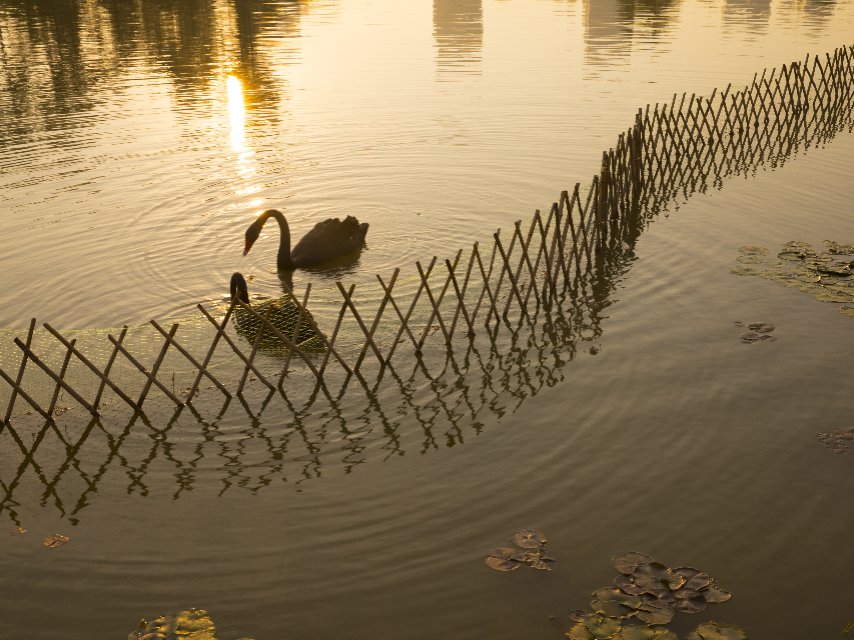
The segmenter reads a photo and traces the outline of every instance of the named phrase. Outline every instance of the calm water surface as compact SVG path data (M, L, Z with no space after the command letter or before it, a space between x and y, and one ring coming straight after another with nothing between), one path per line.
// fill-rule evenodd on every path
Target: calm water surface
M238 2L222 1L6 1L1 2L0 183L4 197L0 217L0 267L11 285L0 292L0 326L24 326L32 315L65 328L97 327L186 315L198 301L222 296L233 270L259 275L255 290L274 293L279 285L272 275L276 242L272 234L244 260L241 249L243 228L265 207L283 208L298 236L326 217L352 214L371 223L368 249L346 277L355 282L435 254L446 255L468 238L488 238L491 231L549 205L560 190L595 173L601 153L631 121L637 108L684 91L705 94L726 83L745 84L757 70L834 48L854 34L854 8L849 2L805 1L669 2L511 0Z
M0 535L0 638L125 638L140 618L192 606L210 609L223 638L562 638L569 610L587 607L590 592L612 579L611 555L628 550L646 551L672 566L695 565L709 572L736 597L697 616L680 615L671 627L683 634L705 618L740 624L755 639L835 640L853 616L854 453L836 457L817 443L815 433L854 425L853 320L795 290L728 273L741 245L776 247L789 240L854 242L853 182L854 136L848 136L683 204L646 231L614 295L594 312L596 329L567 347L553 380L523 398L499 391L499 401L474 411L440 406L426 385L405 406L381 388L377 408L348 407L339 423L311 413L296 421L282 399L273 399L259 418L238 406L206 426L187 415L117 428L51 428L0 432L0 472L5 528L25 526L27 536ZM596 172L599 157L643 104L750 80L757 71L852 41L854 3L808 1L668 2L509 0L254 2L45 2L0 0L0 270L0 326L21 327L33 315L59 326L86 328L188 315L197 301L220 298L234 269L255 275L254 290L276 293L275 237L263 238L247 259L241 256L243 228L265 207L285 209L297 234L329 215L353 214L371 223L368 248L346 272L309 275L321 289L340 278L353 283L458 248L551 203L558 191ZM559 560L555 571L500 574L482 564L486 553L526 526L544 529ZM775 322L777 343L741 345L737 320ZM57 530L73 540L57 551L41 548L41 538Z

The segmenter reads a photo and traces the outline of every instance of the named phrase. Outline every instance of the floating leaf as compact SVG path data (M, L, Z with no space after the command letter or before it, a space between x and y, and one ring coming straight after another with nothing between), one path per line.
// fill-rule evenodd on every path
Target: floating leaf
M545 544L547 540L542 532L535 530L523 530L516 534L515 533L513 540L516 545L523 548L538 548Z
M684 588L689 589L698 590L703 589L712 584L713 578L707 574L702 572L700 572L685 580Z
M760 246L749 245L747 246L743 246L739 248L739 252L747 256L768 256L768 249Z
M485 561L488 566L498 571L511 571L517 569L521 566L520 559L516 551L509 547L495 548L490 552Z
M685 640L747 640L747 636L743 629L734 625L712 622L707 622L698 626L695 631L688 634Z
M179 639L184 640L216 640L214 623L206 611L202 610L190 609L174 615L162 616L149 622L142 621L140 631L130 635L129 640Z
M568 616L571 621L578 622L582 621L589 615L588 612L578 609L580 610L575 610L571 612Z
M652 562L646 565L642 565L637 568L633 575L634 582L646 592L659 597L665 592L670 590L679 588L685 582L684 578L661 563L656 562Z
M595 638L609 638L620 629L621 624L619 620L615 618L599 616L590 616L585 620L584 624Z
M696 598L682 599L678 599L674 605L675 610L686 613L697 613L706 609L707 605L706 600L701 597L694 597Z
M57 548L62 546L66 544L70 541L70 537L58 533L54 533L46 537L43 541L44 546L51 548Z
M603 601L595 598L591 603L591 608L596 612L602 615L615 618L622 618L629 617L635 614L636 610L621 603L616 601Z
M687 580L692 577L703 572L699 571L701 570L691 567L680 567L673 569L673 572L681 576Z
M758 322L748 323L747 328L752 331L759 333L769 333L774 331L776 327L773 323Z
M620 627L620 622L616 619L595 614L586 614L576 625L575 624L565 636L571 640L606 640L613 637L614 633L618 631Z
M654 561L652 557L639 552L631 552L613 557L612 561L616 569L621 573L628 575L633 574L640 566L647 565Z
M26 528L22 527L18 527L12 532L14 536L15 535L25 535L28 531Z
M817 434L817 436L822 442L826 446L832 449L835 454L845 454L848 450L848 443L854 439L854 426L846 430L836 430Z
M593 597L605 601L612 601L621 603L632 608L636 608L641 604L642 600L639 596L627 594L616 588L604 587L592 593Z
M630 625L622 628L618 634L613 636L614 640L678 640L676 634L669 630L661 628L646 626L634 625Z
M731 593L715 586L709 588L700 592L700 595L709 603L722 603L731 599L732 595Z
M769 341L776 341L777 337L766 334L762 334L754 332L749 332L741 335L740 338L743 343L749 344L758 342Z
M631 576L620 574L614 578L613 583L616 587L620 589L625 593L632 595L640 595L644 593L644 589L635 584Z
M854 255L847 253L852 246L827 241L825 251L819 253L807 243L793 241L784 245L775 258L749 247L742 247L737 258L737 263L730 271L740 275L753 275L776 281L784 286L797 288L813 296L819 301L831 303L854 303ZM854 317L854 313L845 314Z
M674 610L669 608L667 609L657 609L650 611L644 610L638 611L637 616L638 619L651 625L658 625L667 624L674 618Z

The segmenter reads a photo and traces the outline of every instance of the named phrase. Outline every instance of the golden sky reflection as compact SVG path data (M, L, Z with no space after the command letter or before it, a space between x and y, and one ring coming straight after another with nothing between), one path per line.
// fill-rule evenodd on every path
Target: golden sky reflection
M359 263L365 274L386 271L458 245L461 237L476 237L550 203L554 193L595 170L602 152L639 106L670 98L675 91L709 93L713 87L749 83L755 71L840 45L854 30L854 3L828 0L770 0L719 0L171 0L164 2L101 0L0 0L0 189L5 194L0 223L0 269L34 294L32 314L70 323L148 319L161 311L163 290L189 304L210 295L235 269L262 267L265 256L261 250L250 261L210 260L218 252L231 256L227 238L241 235L245 219L265 207L286 207L298 234L320 219L350 214L370 220L373 241ZM101 298L84 310L74 304L89 276L119 262L127 266L119 277L103 280ZM17 312L0 291L0 326L30 316ZM139 292L131 318L119 292L127 288Z

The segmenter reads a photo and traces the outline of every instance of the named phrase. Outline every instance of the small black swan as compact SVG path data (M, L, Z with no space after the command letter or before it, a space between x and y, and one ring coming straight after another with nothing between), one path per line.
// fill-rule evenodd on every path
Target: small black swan
M287 271L321 264L356 251L363 247L368 228L368 223L360 223L354 216L348 216L342 221L337 218L331 218L320 222L300 240L292 250L290 246L290 231L285 216L278 210L271 209L264 212L246 229L244 255L247 254L259 236L262 228L269 218L275 218L280 227L280 241L277 259L278 270Z
M291 296L287 295L279 298L251 304L251 309L261 318L268 317L270 324L288 339L284 341L271 331L265 331L260 340L259 347L265 353L283 356L287 349L287 345L294 333L299 316L299 308ZM315 329L315 322L306 308L297 333L295 343L303 352L318 352L324 350L324 346ZM253 344L263 323L244 307L236 305L234 309L234 318L237 331ZM231 276L230 291L232 300L238 300L247 305L250 304L247 284L242 274L236 272Z

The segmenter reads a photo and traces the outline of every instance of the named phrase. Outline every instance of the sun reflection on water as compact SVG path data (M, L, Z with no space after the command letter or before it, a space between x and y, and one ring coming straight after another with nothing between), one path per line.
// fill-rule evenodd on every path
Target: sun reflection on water
M246 143L246 108L244 98L244 89L243 82L236 75L228 75L226 79L227 107L229 120L231 149L236 152L237 172L239 177L243 180L249 180L256 172L255 151ZM239 195L246 195L257 192L261 187L254 184L245 184L235 188L235 193Z

